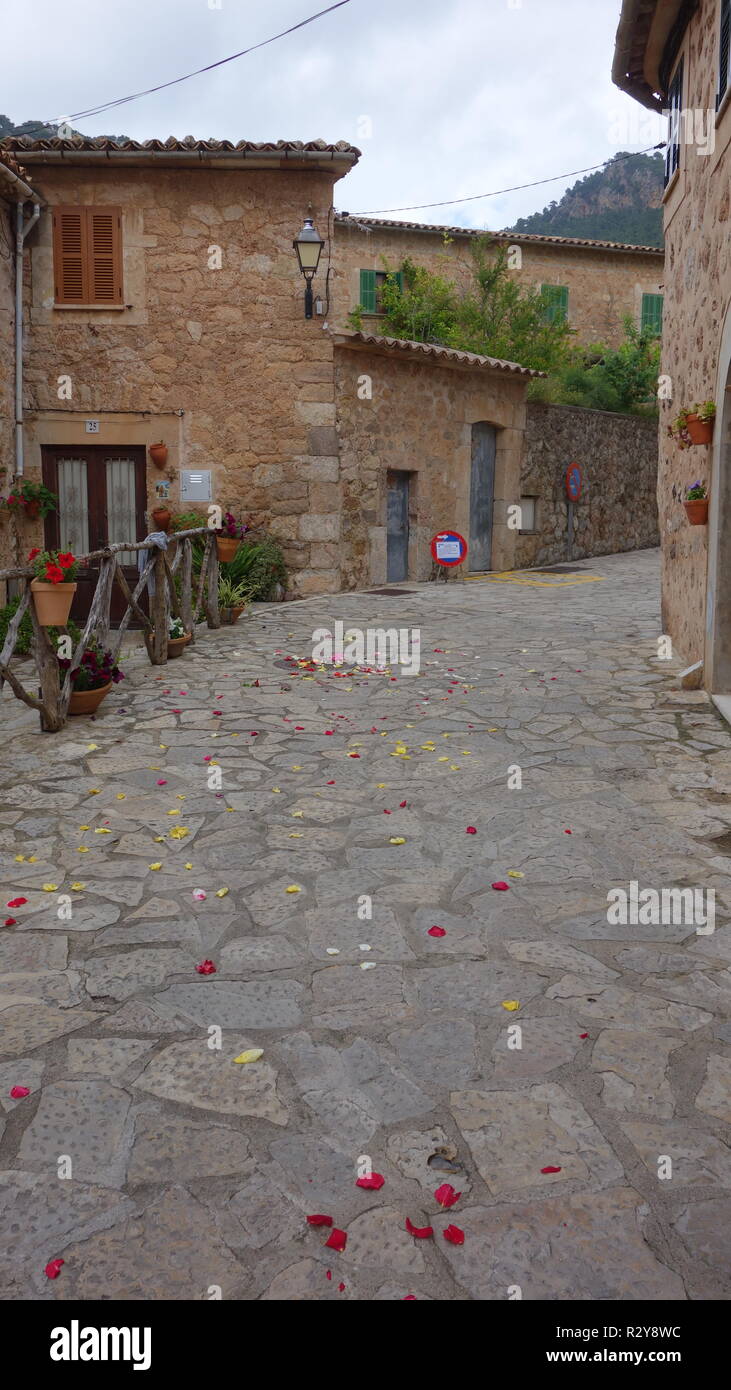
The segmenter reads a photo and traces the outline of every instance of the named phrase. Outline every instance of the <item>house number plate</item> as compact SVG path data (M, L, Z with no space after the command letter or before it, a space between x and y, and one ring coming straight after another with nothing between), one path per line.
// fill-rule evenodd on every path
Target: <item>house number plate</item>
M87 419L85 422L85 431L90 434L98 434L100 430L100 423L98 419Z

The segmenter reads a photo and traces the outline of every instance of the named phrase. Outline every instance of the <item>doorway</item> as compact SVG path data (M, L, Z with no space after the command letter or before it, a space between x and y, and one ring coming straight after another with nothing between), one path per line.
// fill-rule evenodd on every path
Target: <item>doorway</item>
M483 572L491 569L491 551L496 450L496 428L487 422L477 422L472 425L470 501L469 572Z
M83 555L113 543L142 540L145 536L146 466L144 447L74 446L42 446L43 483L58 497L58 511L49 513L44 522L45 547ZM79 569L71 617L79 624L88 616L99 573L99 561ZM137 552L120 552L119 558L127 582L133 590L138 580ZM110 615L113 625L121 620L127 606L119 585L114 585Z
M387 583L400 582L408 578L409 522L409 494L410 474L405 471L389 471L387 475Z

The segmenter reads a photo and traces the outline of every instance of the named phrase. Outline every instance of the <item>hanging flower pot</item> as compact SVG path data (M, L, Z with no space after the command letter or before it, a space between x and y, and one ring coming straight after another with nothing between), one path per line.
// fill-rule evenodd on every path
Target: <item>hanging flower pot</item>
M78 563L71 552L45 551L35 548L29 552L28 559L33 566L36 575L30 586L37 618L40 625L45 627L54 626L64 627L68 619L77 585L73 582Z
M708 512L709 502L708 498L703 498L684 502L684 506L690 525L707 525L708 519Z
M34 498L24 503L24 509L27 517L34 519L39 516L41 508L41 502L39 498Z
M83 690L73 690L70 696L68 715L90 715L95 713L101 703L105 699L107 694L111 691L113 682L95 689Z
M712 442L714 431L714 417L704 418L695 413L688 413L686 424L692 445L707 445Z
M151 513L151 517L156 530L167 533L170 527L172 520L172 514L167 506L156 506Z
M150 446L148 451L152 461L155 466L160 469L164 468L167 462L168 454L168 447L161 441Z
M218 558L220 562L227 563L232 561L238 550L240 542L236 539L230 537L217 535L216 540Z

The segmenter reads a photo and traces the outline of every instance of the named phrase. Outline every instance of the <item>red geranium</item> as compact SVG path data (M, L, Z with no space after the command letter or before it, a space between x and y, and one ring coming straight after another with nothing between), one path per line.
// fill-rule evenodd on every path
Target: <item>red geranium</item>
M58 566L49 562L46 566L46 572L45 577L47 581L53 584L57 584L63 582L64 578L64 571Z
M71 552L58 553L58 564L63 570L70 568L75 562L75 558Z

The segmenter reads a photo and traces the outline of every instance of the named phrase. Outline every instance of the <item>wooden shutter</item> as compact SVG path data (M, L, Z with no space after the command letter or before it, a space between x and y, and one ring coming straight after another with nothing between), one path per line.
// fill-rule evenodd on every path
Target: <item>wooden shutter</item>
M669 125L665 161L665 186L667 187L680 165L681 118L683 91L684 61L681 59L670 87L668 95Z
M55 300L57 304L102 305L122 304L123 300L121 211L117 208L59 207L53 213L53 233Z
M664 300L663 295L652 294L643 294L642 299L641 326L641 332L650 332L660 337L662 331L663 304Z
M565 321L568 317L569 287L543 284L541 288L541 293L545 301L546 307L545 315L547 322L552 323Z
M376 294L376 274L375 270L360 270L360 301L365 312L373 314L377 313Z
M731 61L731 0L722 0L721 13L719 70L719 84L716 105L718 111L727 91L729 81Z

